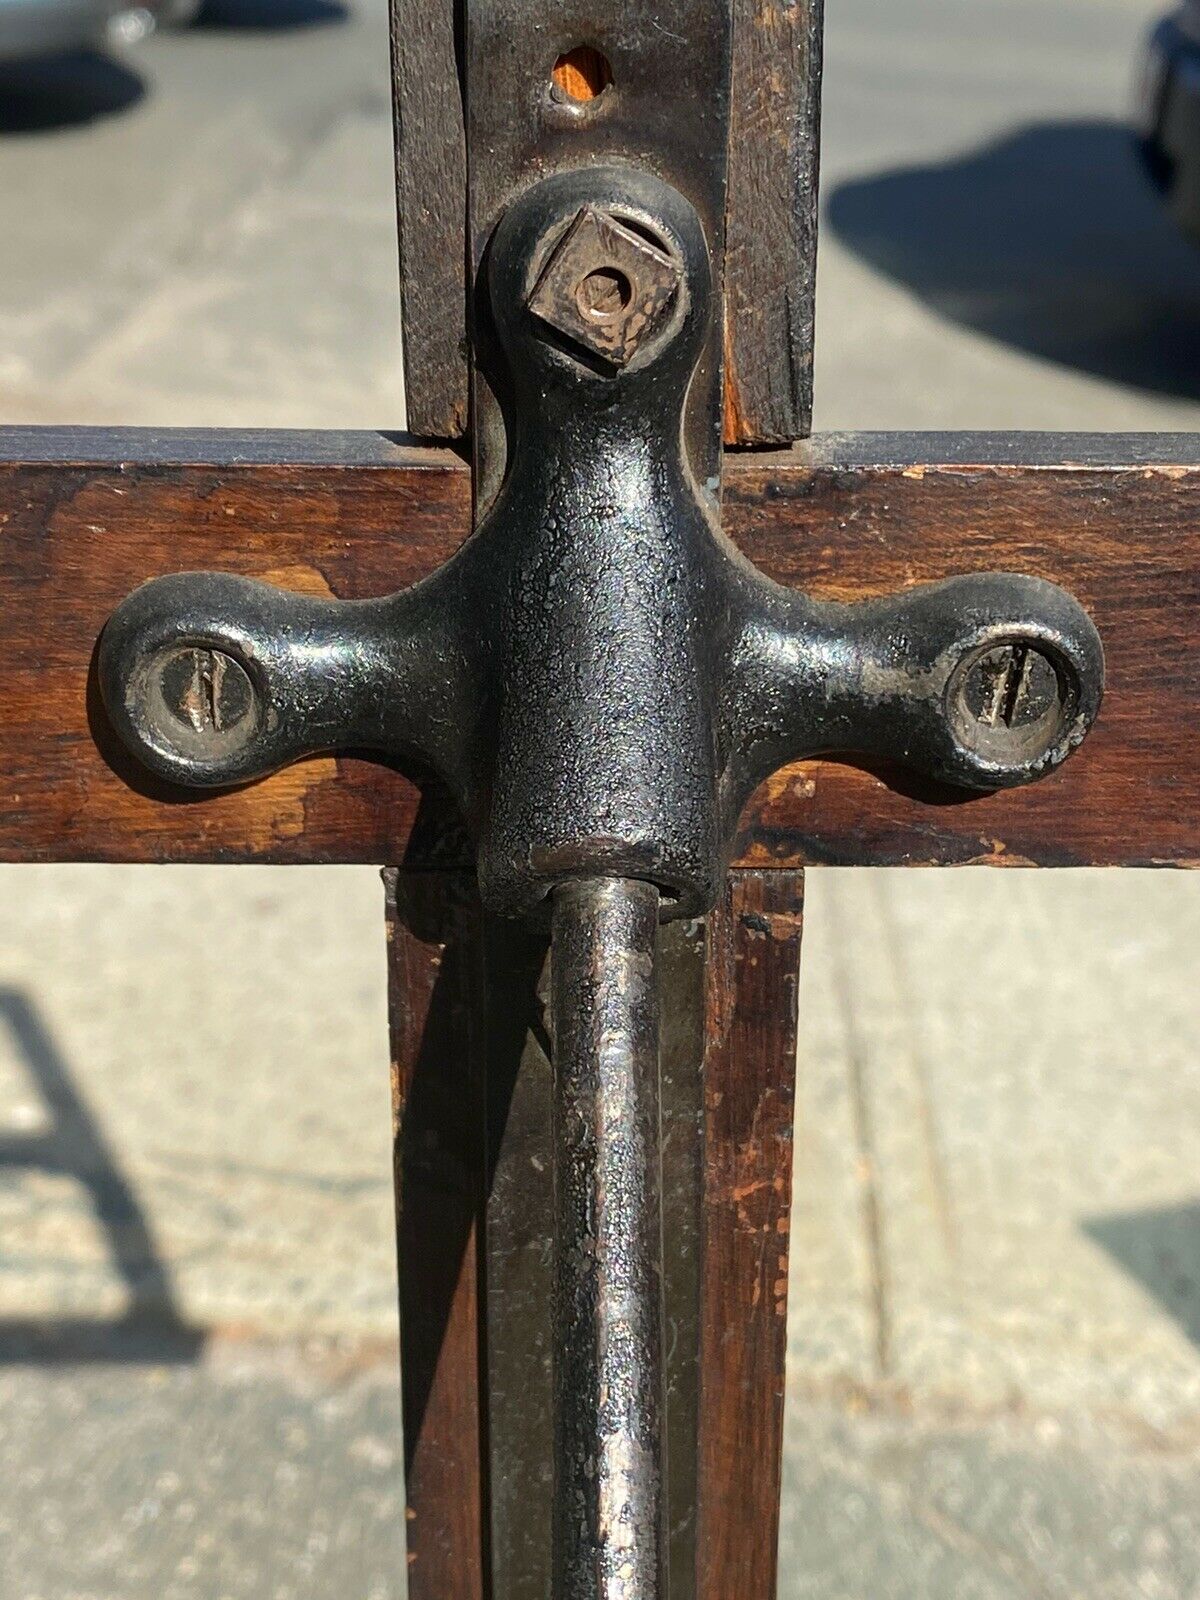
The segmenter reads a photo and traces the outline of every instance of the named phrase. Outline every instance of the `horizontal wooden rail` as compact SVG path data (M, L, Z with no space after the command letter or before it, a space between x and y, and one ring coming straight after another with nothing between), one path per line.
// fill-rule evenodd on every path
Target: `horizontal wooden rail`
M470 475L458 456L376 434L191 434L136 430L0 429L0 860L363 862L457 865L467 850L434 786L362 758L317 758L242 791L200 798L155 787L115 750L95 693L91 656L104 620L128 590L157 573L211 567L260 576L305 591L357 598L406 586L444 562L469 528ZM776 580L847 600L985 568L1033 573L1063 583L1091 610L1106 643L1110 687L1099 722L1087 745L1057 775L1030 789L974 799L922 786L907 776L817 760L781 772L754 797L741 823L737 854L742 865L877 864L1195 865L1200 859L1200 436L827 435L789 452L731 457L726 474L726 528L751 559Z

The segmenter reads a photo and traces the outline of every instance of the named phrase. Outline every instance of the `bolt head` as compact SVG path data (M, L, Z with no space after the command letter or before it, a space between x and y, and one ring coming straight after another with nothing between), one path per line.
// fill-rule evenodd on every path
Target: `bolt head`
M965 674L961 690L965 709L976 722L988 728L1018 730L1038 723L1060 699L1059 675L1048 658L1038 650L1024 644L1006 643L989 650L973 662Z
M258 692L245 666L232 655L208 644L189 643L169 646L150 663L130 712L154 743L191 760L225 759L246 747L258 732L260 707Z
M568 339L579 351L598 359L608 370L619 371L667 323L682 285L682 271L673 257L610 214L590 206L582 209L552 252L528 300L528 309L543 323Z
M161 692L166 710L183 726L204 737L214 738L237 728L254 711L255 699L253 686L244 668L233 657L211 647L187 646L169 654L159 666Z
M1066 669L1034 641L1017 637L992 642L966 656L951 681L950 714L955 734L966 748L989 761L1008 766L1035 766L1058 744L1064 728L1073 691Z

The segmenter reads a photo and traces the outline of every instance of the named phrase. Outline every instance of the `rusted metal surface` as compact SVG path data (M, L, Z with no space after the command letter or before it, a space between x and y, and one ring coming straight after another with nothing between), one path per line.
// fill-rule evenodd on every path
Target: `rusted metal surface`
M658 992L654 961L660 896L645 882L591 878L562 886L555 892L551 962L554 1059L555 1231L555 1475L552 1594L559 1600L666 1600L662 1239Z
M549 1028L548 932L491 921L485 945L483 1019L488 1067L488 1127L485 1296L480 1346L486 1351L490 1570L495 1594L509 1600L542 1600L553 1591L551 1541L553 1480L554 1208L553 1088ZM660 1064L664 1232L672 1247L664 1260L667 1504L670 1600L695 1600L699 1311L701 1249L703 1103L701 1066L705 1051L705 923L676 921L659 930L657 957L661 1017Z
M684 281L679 263L670 253L598 207L584 207L553 250L528 301L530 311L579 350L614 368L625 367L643 344L662 329Z

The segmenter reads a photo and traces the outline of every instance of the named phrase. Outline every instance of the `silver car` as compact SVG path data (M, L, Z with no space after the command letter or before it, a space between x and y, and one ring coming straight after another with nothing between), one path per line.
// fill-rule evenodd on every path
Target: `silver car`
M182 24L192 19L202 0L0 0L0 64L116 45L135 44L158 26Z

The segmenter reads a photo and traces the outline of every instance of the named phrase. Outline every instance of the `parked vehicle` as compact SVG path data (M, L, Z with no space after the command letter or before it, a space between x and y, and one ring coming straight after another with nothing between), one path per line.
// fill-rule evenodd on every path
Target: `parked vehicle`
M130 6L120 0L0 0L0 61L5 63L121 43L135 42L153 30L156 17L147 5Z
M109 46L137 44L157 27L187 26L195 18L204 0L0 0L0 65Z
M1179 11L1161 20L1148 39L1139 87L1137 115L1140 144L1150 173L1159 186L1177 223L1200 242L1200 0L1187 0Z

